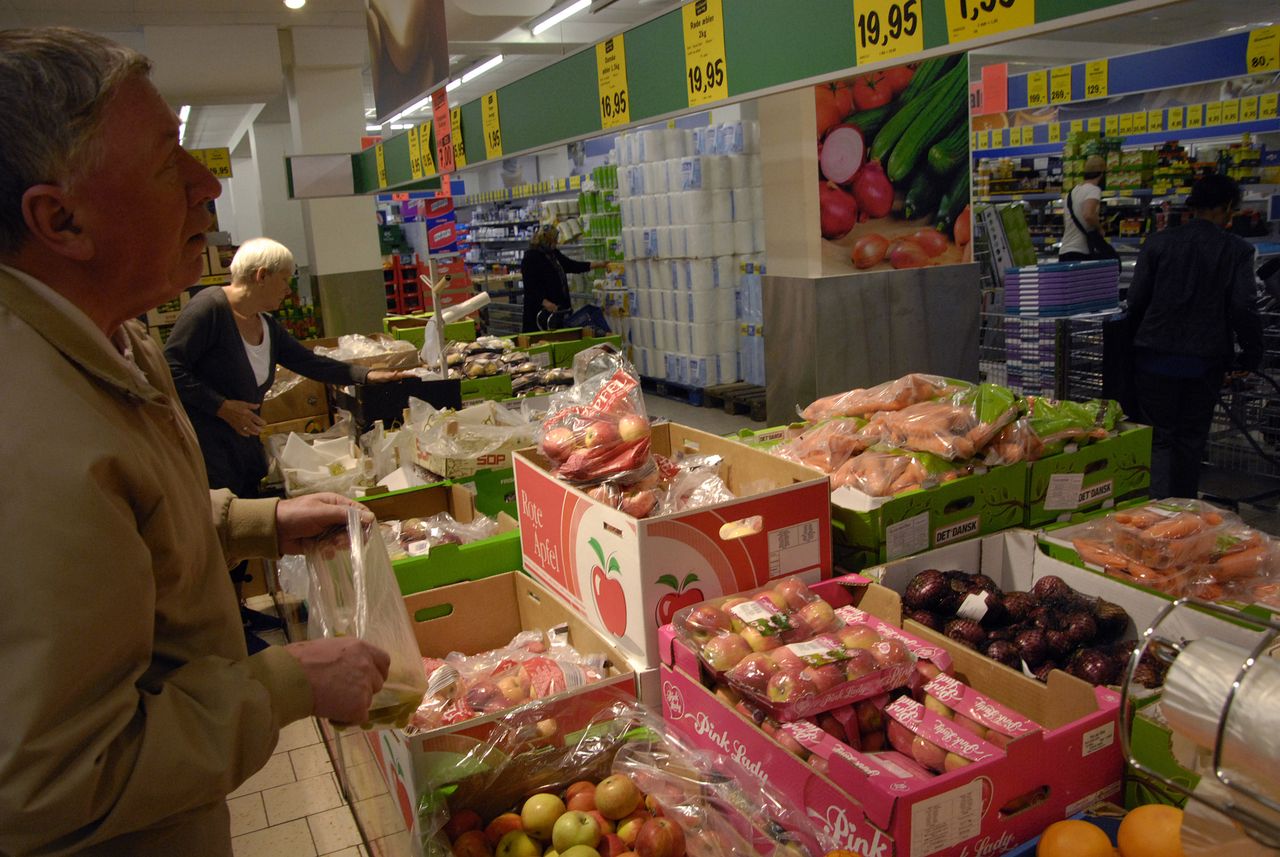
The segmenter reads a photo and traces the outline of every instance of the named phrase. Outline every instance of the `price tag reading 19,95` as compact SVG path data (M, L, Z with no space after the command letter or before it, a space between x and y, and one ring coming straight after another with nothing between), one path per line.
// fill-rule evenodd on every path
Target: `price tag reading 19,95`
M728 94L723 11L722 0L693 0L682 6L683 36L686 61L686 90L690 107L726 98Z
M624 39L624 35L620 34L596 45L598 89L602 130L630 123L629 108L629 98Z
M497 90L493 90L482 97L482 127L487 159L500 158L503 153L503 145L501 132Z
M922 0L854 0L855 48L856 64L860 65L893 58L906 54L917 53L923 50Z
M1019 28L1032 26L1035 22L1035 0L946 0L945 7L948 31L948 41L952 44Z

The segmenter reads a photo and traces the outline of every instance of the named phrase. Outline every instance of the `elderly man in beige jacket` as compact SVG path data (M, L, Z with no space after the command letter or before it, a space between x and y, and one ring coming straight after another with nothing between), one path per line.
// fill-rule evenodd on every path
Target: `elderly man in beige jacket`
M5 615L0 624L0 854L230 855L226 795L268 760L282 725L310 715L360 722L388 669L386 654L354 639L317 641L274 648L248 658L227 565L245 557L292 552L346 516L347 500L333 495L286 501L236 499L225 491L209 493L197 439L176 395L165 359L133 319L197 281L217 180L179 145L177 119L148 79L149 61L131 50L85 32L54 30L0 30L0 399L6 402L0 445L5 494L0 501L0 601Z

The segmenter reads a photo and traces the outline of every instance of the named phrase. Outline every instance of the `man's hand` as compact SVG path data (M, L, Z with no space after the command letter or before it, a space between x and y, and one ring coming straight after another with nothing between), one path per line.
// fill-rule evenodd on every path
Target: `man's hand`
M217 411L217 416L223 420L242 436L257 436L266 425L265 421L257 413L259 405L243 401L226 399Z
M376 369L369 372L366 379L367 383L377 384L400 380L418 376L411 370L402 370Z
M361 510L361 520L367 524L373 521L372 513L355 501L335 493L318 493L280 501L276 508L276 518L278 545L282 554L302 554L317 538L335 526L345 526L347 519L347 509L355 507Z
M298 660L312 689L313 697L313 714L343 724L360 724L367 721L373 696L380 690L388 673L390 659L386 652L361 640L349 637L306 641L287 645L285 649Z

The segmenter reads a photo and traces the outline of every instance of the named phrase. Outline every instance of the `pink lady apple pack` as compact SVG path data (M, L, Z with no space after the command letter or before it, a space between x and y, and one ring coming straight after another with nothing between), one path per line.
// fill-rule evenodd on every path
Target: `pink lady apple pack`
M932 711L905 695L896 700L884 710L889 719L888 732L890 742L896 750L913 758L923 766L936 772L950 772L976 762L983 762L1004 754L1000 748L984 741L975 734Z
M926 696L925 706L937 711L939 706L946 709L945 716L949 713L957 724L991 743L1004 747L1011 741L1039 730L1040 726L1029 718L976 691L949 675L942 674L937 676L924 686L923 691Z

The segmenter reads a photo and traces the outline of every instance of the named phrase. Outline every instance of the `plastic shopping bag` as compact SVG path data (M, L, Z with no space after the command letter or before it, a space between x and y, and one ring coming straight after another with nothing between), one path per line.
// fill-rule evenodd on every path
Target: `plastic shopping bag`
M428 689L421 657L386 549L375 522L366 525L360 520L360 508L353 507L349 509L344 538L331 539L307 551L307 563L310 575L309 634L312 638L354 636L384 650L391 658L386 682L373 699L368 722L359 725L365 728L405 727Z

